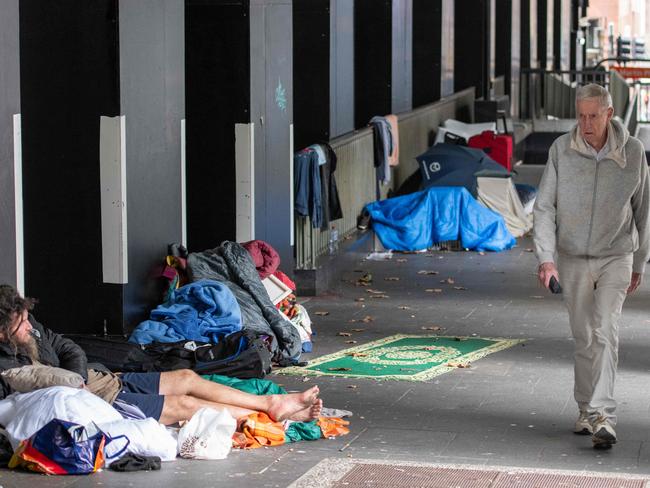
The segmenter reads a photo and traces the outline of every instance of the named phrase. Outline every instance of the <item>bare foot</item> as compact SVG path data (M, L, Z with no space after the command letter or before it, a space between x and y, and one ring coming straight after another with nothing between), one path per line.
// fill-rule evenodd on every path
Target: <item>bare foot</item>
M308 422L317 419L320 415L322 411L323 405L322 399L316 399L315 403L311 406L307 408L295 413L289 417L290 420L302 422Z
M314 405L318 398L319 390L317 385L301 393L273 395L269 396L270 405L266 412L270 418L276 421L282 421L303 410L308 409Z

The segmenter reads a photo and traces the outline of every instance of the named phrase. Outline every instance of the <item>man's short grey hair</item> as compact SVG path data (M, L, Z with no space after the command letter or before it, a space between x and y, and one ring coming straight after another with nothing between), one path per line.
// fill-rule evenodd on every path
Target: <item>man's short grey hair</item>
M614 106L613 104L611 95L606 88L600 85L592 83L582 86L577 89L576 96L576 103L581 100L593 98L599 99L601 106L606 109Z

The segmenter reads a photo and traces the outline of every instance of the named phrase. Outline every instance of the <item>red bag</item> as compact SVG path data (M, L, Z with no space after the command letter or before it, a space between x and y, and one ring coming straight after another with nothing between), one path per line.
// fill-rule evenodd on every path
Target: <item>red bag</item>
M470 138L467 145L472 148L482 149L486 153L495 161L506 168L508 171L512 171L513 140L511 136L507 135L497 135L492 131L483 131L480 135L476 135Z

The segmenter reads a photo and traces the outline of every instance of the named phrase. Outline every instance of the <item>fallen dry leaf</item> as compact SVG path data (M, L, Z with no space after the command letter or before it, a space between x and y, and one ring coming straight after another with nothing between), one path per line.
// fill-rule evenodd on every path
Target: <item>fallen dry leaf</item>
M389 298L389 296L384 294L374 294L376 295L371 295L370 298L381 299L385 299Z
M351 341L345 341L346 344L355 344L358 342L354 340L349 340Z
M541 296L537 296L538 295L534 296L530 296L530 298L537 299L542 299L545 297Z
M398 307L401 310L410 310L411 308L411 307L403 305Z
M426 330L439 331L443 329L442 327L438 326L425 326L421 327L422 330Z
M486 253L481 251L482 252L478 252L478 255L484 256Z
M530 253L534 252L534 249L530 248L527 248L523 250L526 252L530 252Z
M407 262L408 260L404 258L400 258L396 260L396 262L401 263Z
M376 294L383 294L384 292L379 290L371 289L367 289L365 290L367 293Z
M348 332L339 332L338 331L337 336L348 337L352 336L352 334Z
M365 329L355 328L356 329L351 329L352 332L361 332L365 331Z
M358 302L364 302L365 300L365 298L361 297L360 298L356 298L355 301Z
M443 290L439 288L434 288L432 289L425 289L425 292L436 293L442 293Z
M351 368L339 367L335 368L328 368L328 371L351 371Z
M455 282L455 281L452 277L445 279L446 280L441 280L440 283L447 284L454 284Z
M418 271L418 274L423 275L438 275L439 273L438 271L422 270Z
M351 389L355 389L359 387L356 385L347 385L347 388Z
M315 315L320 316L325 316L329 315L329 312L325 311L317 311L316 310Z
M374 321L374 317L367 315L369 316L365 316L362 320L361 318L361 322L365 323L369 323L373 321Z
M450 362L446 365L449 367L458 368L470 368L471 366L471 364L467 362L465 363L458 362L460 363L458 363L454 362Z
M355 357L367 357L368 355L367 353L355 352L346 353L346 356Z
M357 286L368 286L371 282L372 284L372 276L370 273L366 273L360 278L356 281Z
M467 288L463 286L454 286L453 288L456 290L467 290Z
M387 277L383 279L386 281L400 281L400 278L398 277Z

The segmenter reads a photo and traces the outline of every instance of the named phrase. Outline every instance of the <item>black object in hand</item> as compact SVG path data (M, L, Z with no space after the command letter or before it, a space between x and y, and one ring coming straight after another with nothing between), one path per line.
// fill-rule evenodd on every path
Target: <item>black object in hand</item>
M549 286L550 291L554 294L561 294L562 292L562 288L555 276L550 277Z

